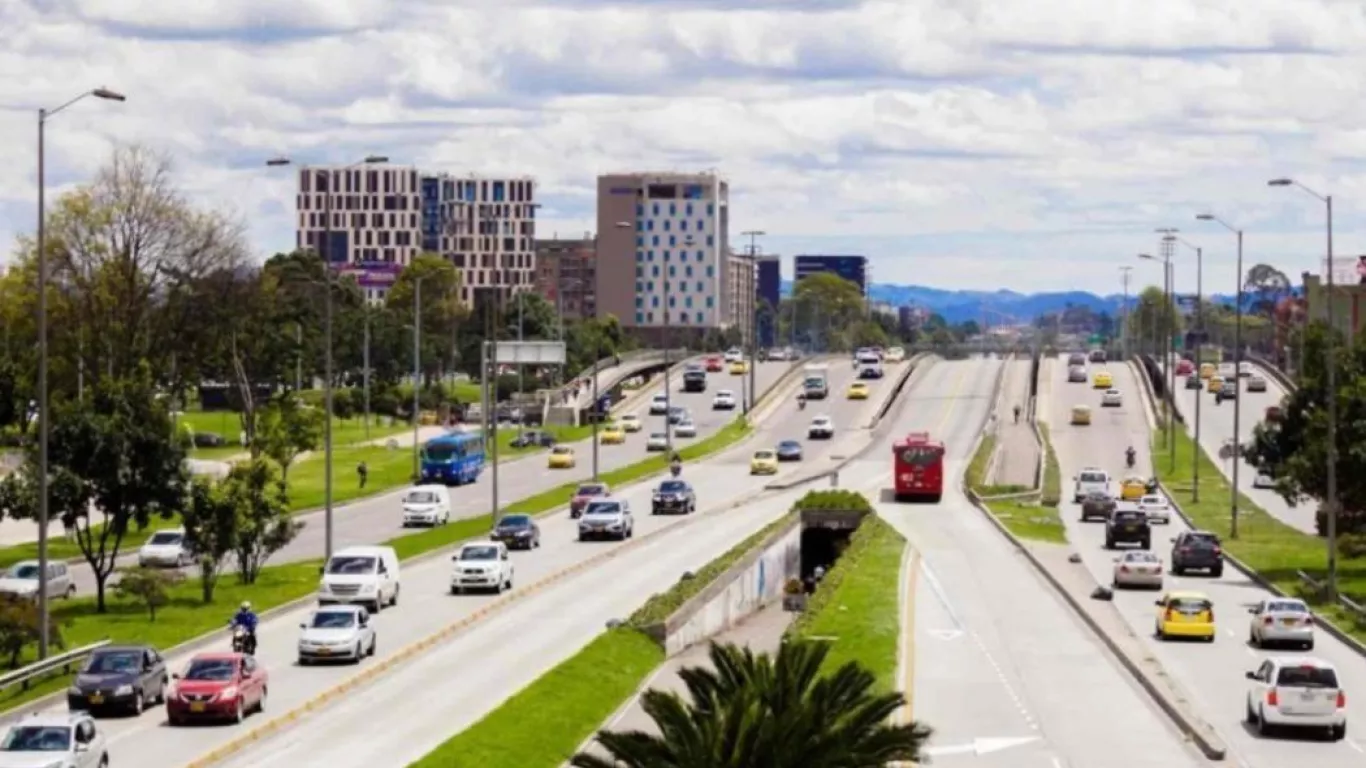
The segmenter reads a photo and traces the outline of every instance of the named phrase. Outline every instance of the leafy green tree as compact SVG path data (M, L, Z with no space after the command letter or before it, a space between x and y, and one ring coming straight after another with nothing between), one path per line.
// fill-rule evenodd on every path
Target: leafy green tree
M235 465L223 482L224 490L238 512L234 547L240 582L253 585L268 559L292 541L303 527L303 523L290 516L284 485L277 470L267 461L256 459Z
M41 619L35 601L4 595L0 600L0 654L8 658L8 665L11 669L18 668L24 651L31 645L37 643L40 637ZM60 633L60 626L49 617L50 637L54 646L65 649L65 642Z
M182 523L186 533L187 542L196 554L203 603L211 603L222 570L236 546L239 515L238 503L241 497L235 484L220 483L204 478L194 478L187 503L182 512Z
M1156 350L1161 343L1162 334L1168 326L1177 334L1181 334L1183 326L1181 314L1173 302L1168 301L1160 287L1150 286L1145 288L1138 294L1137 299L1130 307L1127 323L1127 334L1130 348L1136 350Z
M896 761L918 761L933 731L919 722L893 726L887 720L906 703L903 694L875 692L875 676L852 661L824 676L820 670L829 653L829 644L795 641L784 644L775 657L734 645L712 644L709 654L712 669L693 667L680 670L689 698L652 689L641 696L642 707L662 733L600 731L596 739L610 756L609 760L585 753L574 755L569 764L580 768L881 768Z
M170 600L170 589L184 580L184 575L181 571L143 567L120 568L120 580L113 585L116 596L129 601L142 604L149 611L149 620L155 622L157 609L168 604Z
M414 304L417 297L417 286L420 279L421 315L421 360L424 379L433 380L439 375L454 370L457 362L459 333L468 320L468 313L460 299L461 280L452 262L437 254L421 254L413 259L386 294L386 309L393 317L393 321L403 329L401 346L405 372L412 370L412 329Z
M306 404L295 394L274 398L259 415L256 437L261 453L276 462L280 466L281 481L287 488L289 470L299 455L316 449L322 439L325 417L322 411ZM334 394L334 407L338 401Z

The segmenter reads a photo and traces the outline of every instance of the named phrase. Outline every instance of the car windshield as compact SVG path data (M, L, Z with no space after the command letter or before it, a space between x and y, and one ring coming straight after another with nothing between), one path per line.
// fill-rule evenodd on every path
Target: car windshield
M1151 506L1166 506L1166 501L1163 497L1157 496L1143 496L1140 503Z
M447 461L453 458L456 452L454 446L449 445L429 444L422 449L424 458L430 461Z
M141 669L142 651L135 651L122 650L114 651L97 652L90 657L82 671L87 674L120 674L137 672Z
M158 532L153 535L148 542L150 545L173 545L180 544L183 539L183 534L176 532Z
M354 575L361 575L373 573L377 566L377 558L369 556L334 556L328 563L327 572L331 574Z
M552 453L558 455L566 455L574 453L571 448L562 446L559 446L552 449Z
M662 394L657 394L652 397L655 402L665 402L667 399L666 395Z
M9 752L65 752L70 750L72 737L71 728L64 726L17 726L9 732L0 746L0 751Z
M512 515L503 518L499 523L499 527L506 528L521 528L530 527L531 523L530 517L525 515Z
M40 571L36 564L25 563L14 566L6 574L8 578L24 580L38 579Z
M759 451L754 454L754 458L758 460L764 460L771 459L775 457L775 453L772 451Z
M679 493L687 491L687 485L683 481L662 481L659 490L664 493Z
M1115 513L1114 520L1119 523L1133 523L1142 521L1146 519L1142 513L1129 511Z
M1080 475L1079 481L1085 483L1093 483L1106 482L1108 477L1103 473L1093 472L1083 472Z
M311 628L328 629L343 629L352 627L356 625L356 614L352 611L322 611L314 614L311 624Z
M633 423L639 420L636 415L626 415L621 417L622 423Z
M1273 601L1267 604L1266 610L1269 612L1294 613L1309 613L1308 608L1304 603L1296 601L1283 601Z
M1173 598L1169 603L1169 608L1184 615L1194 615L1206 612L1212 609L1212 605L1208 600L1203 598L1187 597Z
M228 681L232 679L235 671L237 662L232 659L196 659L191 662L182 677L184 680L207 681Z
M662 441L667 440L666 434L662 433L653 433L649 436L651 440L658 440Z
M405 502L409 504L433 504L437 502L437 494L430 491L414 491L407 495Z
M1159 558L1150 552L1130 552L1125 554L1124 559L1126 562L1147 563L1154 563L1159 562Z
M779 446L780 449L787 450L791 450L800 448L800 444L795 441L783 441Z
M462 549L458 558L463 561L485 561L498 559L499 555L499 551L497 547L488 545L481 545L477 546L468 546Z
M602 495L605 491L605 487L598 485L582 485L577 489L576 494L578 496L593 496Z
M620 505L615 502L597 502L589 505L584 514L587 516L599 515L612 516L619 514L620 510Z
M1277 686L1312 688L1322 688L1335 689L1339 687L1337 676L1333 669L1325 668L1310 665L1282 667L1278 672L1276 682Z
M716 395L718 398L729 397L733 397L734 393L730 390L719 390Z
M1218 537L1214 534L1206 532L1190 532L1186 539L1185 544L1199 546L1218 546L1219 542Z
M1120 394L1119 390L1115 389L1107 390L1106 394L1110 396L1116 396Z

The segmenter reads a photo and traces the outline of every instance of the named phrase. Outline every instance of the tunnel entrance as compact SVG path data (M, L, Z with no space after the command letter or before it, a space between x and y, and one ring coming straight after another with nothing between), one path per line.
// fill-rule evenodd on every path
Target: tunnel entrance
M824 573L829 571L848 546L852 535L862 521L865 513L837 511L817 511L809 510L802 513L802 529L800 537L800 558L801 578L808 594L813 592L818 581L817 569Z

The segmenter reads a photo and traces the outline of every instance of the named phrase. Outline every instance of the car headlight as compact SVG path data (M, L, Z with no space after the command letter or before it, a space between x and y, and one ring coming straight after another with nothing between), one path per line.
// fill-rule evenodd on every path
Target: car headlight
M85 695L78 685L73 685L69 687L68 691L68 695L79 696Z
M124 684L117 687L114 692L115 696L131 695L133 692L133 687L128 684Z
M372 584L366 584L361 587L360 592L364 594L370 594L376 592L376 586Z
M221 690L218 695L218 698L222 700L227 700L236 698L239 692L237 686L228 686Z
M67 768L68 763L64 761L58 761L46 764L43 768Z

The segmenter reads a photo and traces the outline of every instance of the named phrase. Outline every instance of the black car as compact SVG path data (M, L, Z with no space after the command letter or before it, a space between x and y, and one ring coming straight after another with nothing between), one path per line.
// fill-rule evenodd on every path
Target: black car
M545 447L553 447L556 443L555 437L548 432L532 430L521 433L508 444L514 448Z
M1175 575L1182 575L1189 570L1206 570L1215 578L1221 577L1223 570L1223 558L1221 542L1216 534L1206 531L1186 531L1173 539L1173 547L1170 561L1172 570Z
M67 694L69 710L78 711L122 711L140 714L146 705L164 703L169 683L169 676L165 661L154 647L143 645L109 645L94 651L76 676Z
M1237 398L1238 387L1237 380L1233 379L1225 382L1221 388L1213 395L1216 403L1226 400L1233 400Z
M786 440L779 443L776 449L777 456L779 461L800 461L803 457L803 448L801 443L795 440Z
M1094 518L1098 518L1102 520L1109 520L1117 508L1117 501L1106 493L1094 491L1085 496L1082 501L1081 519L1084 523Z
M1190 390L1199 390L1203 389L1203 381L1196 375L1189 375L1185 381L1185 389Z
M1109 518L1106 523L1105 544L1105 549L1114 549L1121 543L1138 543L1142 549L1149 549L1151 545L1151 529L1146 514L1139 510L1133 509L1117 510Z
M528 550L539 547L541 543L541 534L538 525L531 516L522 514L504 516L495 527L491 534L490 538L496 541L501 541L509 549L523 549Z
M662 481L654 491L652 505L652 514L670 514L675 513L688 514L696 511L696 499L694 490L690 484L685 481L676 479Z
M683 375L683 390L686 392L705 392L707 387L707 375L704 369L697 367L685 371Z
M877 366L864 366L859 373L859 378L863 380L876 379L881 379L883 376L883 370Z

